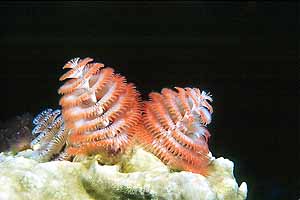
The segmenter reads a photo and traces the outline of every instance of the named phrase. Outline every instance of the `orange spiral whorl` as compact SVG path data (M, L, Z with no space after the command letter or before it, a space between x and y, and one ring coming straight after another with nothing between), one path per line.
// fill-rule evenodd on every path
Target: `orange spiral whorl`
M178 92L164 88L161 93L150 92L150 101L144 103L143 115L144 129L137 134L140 141L147 149L153 153L172 169L189 171L206 175L207 173L207 167L211 160L207 143L210 134L206 128L206 125L210 123L211 115L213 111L208 101L212 101L211 97L203 91L201 94L198 88L176 88Z
M62 107L62 112L65 122L66 128L70 129L71 133L68 139L69 146L68 151L71 155L83 154L86 155L97 153L105 153L109 157L124 152L132 140L134 127L141 121L141 115L140 96L133 84L127 83L124 77L114 73L113 69L108 67L104 68L104 64L90 62L94 59L88 58L82 59L76 58L68 62L63 68L70 68L70 70L60 77L61 81L68 79L59 89L58 92L63 95L60 100L60 104Z

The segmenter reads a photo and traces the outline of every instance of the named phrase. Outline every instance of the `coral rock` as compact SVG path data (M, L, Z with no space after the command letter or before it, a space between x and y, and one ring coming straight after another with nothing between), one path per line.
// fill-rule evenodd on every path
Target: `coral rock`
M223 158L214 159L208 169L211 175L207 177L197 174L185 171L179 172L170 172L164 164L152 154L144 151L143 149L137 148L134 152L132 159L118 165L100 165L94 160L82 163L65 161L53 161L45 163L39 163L33 160L20 157L16 157L0 154L0 199L7 200L27 200L54 199L58 200L71 199L76 200L87 199L100 199L104 200L119 199L150 199L179 200L183 199L190 200L241 200L246 199L247 193L247 187L246 183L242 183L239 188L233 174L233 162ZM122 171L122 169L130 169L130 171Z
M17 152L30 148L30 143L33 138L33 137L31 133L32 126L31 122L33 118L31 114L27 113L18 116L4 122L0 122L0 151L10 151Z

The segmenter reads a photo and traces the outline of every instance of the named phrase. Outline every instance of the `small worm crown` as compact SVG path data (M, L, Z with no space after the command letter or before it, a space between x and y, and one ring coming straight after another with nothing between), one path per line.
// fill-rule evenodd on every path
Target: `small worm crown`
M68 79L59 89L58 92L63 95L59 102L62 107L62 112L65 122L66 127L72 132L68 140L70 146L67 152L72 155L83 154L104 153L109 156L113 156L125 151L131 143L135 127L141 119L140 95L136 90L133 84L128 84L123 76L114 73L113 69L108 67L104 68L104 65L100 63L91 63L92 58L88 58L82 59L76 58L69 61L63 68L69 68L70 70L60 77L61 81Z
M151 100L145 103L143 119L145 128L144 132L140 134L141 141L147 149L148 149L152 152L171 168L176 169L190 171L197 173L206 174L206 167L209 163L211 159L209 155L209 151L207 143L210 136L210 134L206 127L211 121L211 114L213 113L213 109L209 102L213 100L210 95L200 91L198 88L182 88L176 87L177 92L170 89L164 89L159 93L153 92L149 94L150 99Z
M39 114L33 119L33 123L35 126L31 133L34 135L38 135L31 143L31 147L35 152L34 158L40 161L47 161L54 158L56 156L57 160L61 156L60 152L61 152L65 144L66 139L68 134L64 127L64 123L63 119L61 115L61 111L59 110L46 109Z

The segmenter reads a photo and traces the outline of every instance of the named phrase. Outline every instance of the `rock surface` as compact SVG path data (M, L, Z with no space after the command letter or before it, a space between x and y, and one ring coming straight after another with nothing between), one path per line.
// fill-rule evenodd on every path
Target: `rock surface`
M31 135L32 125L32 115L28 113L24 113L24 114L15 117L4 122L0 121L0 152L8 151L15 152L15 153L21 151L25 149L30 148L30 143L33 139L34 138L32 134Z
M247 185L243 182L239 187L233 175L233 169L234 165L230 160L222 158L215 159L212 163L209 170L211 172L209 177L204 177L201 175L188 172L170 172L168 168L159 160L151 154L139 148L136 148L132 157L124 162L114 166L104 165L99 165L95 159L79 162L57 161L42 163L23 157L21 153L17 156L1 153L0 156L0 200L38 200L42 199L71 200L94 200L99 199L103 200L110 199L156 199L213 200L217 199L232 200L239 200L246 199L247 193Z

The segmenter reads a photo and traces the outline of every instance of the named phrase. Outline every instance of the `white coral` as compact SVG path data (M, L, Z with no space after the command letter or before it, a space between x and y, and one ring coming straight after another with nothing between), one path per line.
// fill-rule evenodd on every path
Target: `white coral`
M247 186L244 181L239 187L233 175L233 170L234 164L230 160L222 158L215 159L210 166L210 176L207 177L189 172L170 172L168 168L158 159L151 154L141 149L136 149L132 157L119 165L99 165L95 160L78 163L74 163L66 161L55 161L44 163L39 163L35 161L21 157L6 156L0 153L0 200L27 200L54 199L58 200L63 199L130 199L136 198L145 199L186 199L213 200L217 199L232 200L239 200L246 199L247 193Z

